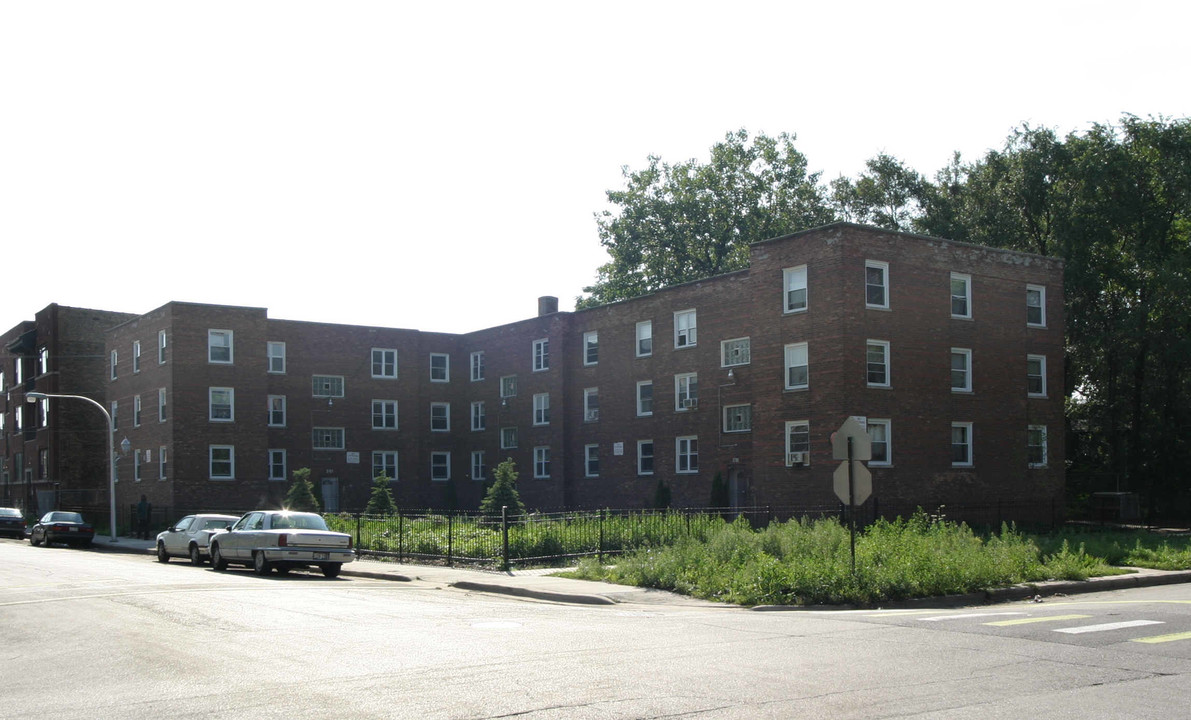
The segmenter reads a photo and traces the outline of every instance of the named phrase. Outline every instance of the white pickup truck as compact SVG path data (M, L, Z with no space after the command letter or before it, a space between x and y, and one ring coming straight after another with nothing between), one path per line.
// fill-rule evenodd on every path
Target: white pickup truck
M244 514L228 531L212 535L210 542L210 554L213 567L221 572L231 563L252 567L259 575L268 575L274 568L282 575L295 567L317 566L327 578L339 576L342 564L355 560L351 535L330 531L322 517L314 513L279 511L255 511Z

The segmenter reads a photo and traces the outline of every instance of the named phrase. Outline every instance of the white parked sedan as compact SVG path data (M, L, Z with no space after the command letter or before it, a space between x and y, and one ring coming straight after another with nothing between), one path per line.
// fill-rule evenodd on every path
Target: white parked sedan
M342 564L355 560L351 535L328 530L323 518L316 513L279 511L256 511L245 514L226 532L214 535L211 539L211 556L213 568L223 571L232 563L253 567L258 574L267 575L275 568L283 575L294 567L317 566L327 578L338 577Z
M168 529L158 534L156 542L157 559L161 562L168 562L171 557L189 557L192 564L201 565L208 556L210 535L227 529L239 519L235 516L216 514L197 514L185 516Z

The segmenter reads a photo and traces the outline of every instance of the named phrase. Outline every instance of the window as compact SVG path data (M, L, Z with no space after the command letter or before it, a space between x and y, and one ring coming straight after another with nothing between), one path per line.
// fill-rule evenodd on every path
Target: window
M951 429L951 457L953 466L969 466L973 465L972 456L972 422L953 422Z
M312 378L312 393L313 397L323 397L327 398L344 397L344 378L341 376L315 375Z
M111 423L113 430L119 427L118 420L119 416L118 411L118 401L111 401L110 411ZM17 429L21 429L20 420L19 416L21 408L18 405L17 412L18 410Z
M636 357L643 357L652 355L652 320L647 320L636 323Z
M886 341L874 340L868 340L866 346L866 358L867 384L871 387L890 387L889 356L890 343Z
M165 330L161 330L158 334L158 360L159 364L164 364L167 359L167 334Z
M38 401L38 419L39 427L43 428L48 427L49 411L49 398L43 398ZM139 396L137 396L137 403L139 408Z
M398 403L394 400L374 400L372 402L372 428L378 430L396 430L398 427Z
M971 309L971 279L969 275L956 273L950 273L951 317L955 318L968 319L972 318Z
M14 413L14 423L15 429L18 433L24 429L24 407L21 405L16 405ZM112 417L113 427L115 427L116 420L116 416L113 412ZM115 408L115 403L113 403L113 411Z
M539 479L548 479L550 476L550 451L549 447L543 446L534 447L534 478Z
M637 469L638 475L652 475L654 472L654 445L652 440L639 440L637 444Z
M470 359L470 378L473 382L485 379L485 353L482 351L471 352Z
M213 480L227 480L234 479L235 471L234 446L220 445L209 445L209 478Z
M286 459L286 450L282 449L268 449L269 464L268 471L268 479L272 481L285 481L287 476Z
M550 419L549 394L547 393L533 395L533 425L545 425L549 423Z
M39 349L37 362L38 368L38 375L46 375L49 371L49 352L47 347L42 347ZM136 352L134 356L134 371L138 370L135 359L139 357L139 341L133 345Z
M136 374L140 372L141 345L139 341L134 341L132 347L132 355L133 373ZM43 347L41 354L40 370L43 375L46 371L45 367L47 363L46 351Z
M517 427L506 427L501 429L501 449L514 449L518 447Z
M372 454L372 477L375 479L383 476L392 481L398 480L398 453L395 451L374 451Z
M1031 327L1046 327L1045 306L1045 287L1030 285L1026 285L1026 292L1027 318L1027 325Z
M397 349L376 348L371 349L371 377L381 379L396 379L398 375L397 353Z
M751 362L750 339L746 337L721 341L721 367L727 367L747 365Z
M865 287L866 307L888 309L889 305L888 298L888 263L876 261L865 261Z
M158 416L159 422L164 422L168 419L167 402L167 392L166 388L160 388L158 391Z
M268 341L266 345L267 363L267 372L273 374L284 374L286 371L286 343L277 341Z
M696 310L692 309L674 313L674 347L677 349L695 346L697 343Z
M599 461L598 444L589 444L584 447L585 469L585 477L598 477L599 473Z
M314 449L319 450L343 450L345 446L345 432L343 428L327 427L316 427L312 429L312 444Z
M21 385L24 381L24 363L23 359L18 357L14 359L14 384L17 386ZM115 365L114 358L113 360L113 366Z
M868 465L891 465L891 442L890 421L886 419L875 419L869 418L867 422L867 429L871 443L871 459Z
M951 392L972 392L971 350L962 348L951 348Z
M470 418L471 431L482 431L486 429L486 418L485 403L482 401L476 401L471 403Z
M1027 430L1027 449L1028 463L1030 468L1046 468L1048 459L1047 454L1047 430L1046 426L1036 425L1030 425Z
M449 403L431 403L431 430L435 432L447 432L450 428L450 407Z
M434 481L446 481L450 480L451 474L451 456L450 452L431 452L431 479Z
M140 427L141 423L142 405L141 396L137 394L134 398L133 421L133 427Z
M806 389L809 385L809 379L808 356L809 352L807 342L785 345L785 389L789 390L798 389Z
M234 388L210 387L209 392L209 420L213 422L229 422L234 421Z
M543 371L549 369L549 343L548 339L541 339L533 341L533 371Z
M805 465L810 451L809 421L786 421L785 426L786 466Z
M118 376L117 366L118 362L118 353L116 350L112 350L110 354L110 380L116 380ZM17 360L17 367L18 371L17 376L17 382L18 384L22 382L21 376L23 368L20 360Z
M651 380L637 382L637 403L637 417L652 416L653 385Z
M1041 355L1027 355L1027 392L1029 397L1046 397L1047 393L1046 378L1046 357Z
M586 367L598 364L598 331L592 331L583 333L583 363Z
M430 378L431 382L449 382L449 355L440 353L430 353Z
M698 445L697 436L685 436L676 438L676 472L682 474L696 473L698 470Z
M275 427L285 427L287 423L286 408L286 396L280 395L271 395L267 397L268 419L268 425Z
M159 458L158 462L159 474L159 480L166 480L168 476L167 473L168 468L167 457L167 450L166 446L161 446L159 449Z
M141 471L142 461L141 451L137 450L133 452L134 463L134 481L139 483L142 479Z
M233 364L233 330L208 330L208 363L223 364Z
M697 373L684 373L675 376L675 407L676 411L683 411L697 407L698 397L698 390Z
M751 431L751 405L746 404L744 405L729 405L724 407L724 432L728 433L741 432L747 432Z
M803 265L798 267L783 269L784 298L784 312L788 313L804 311L807 307L807 266Z
M599 420L599 405L598 388L586 388L583 395L584 409L584 422L594 422Z
M487 467L485 463L485 455L484 451L472 451L471 456L471 476L472 480L479 481L485 480L487 475Z
M510 375L500 377L500 396L503 398L514 397L517 393L517 384L515 375Z

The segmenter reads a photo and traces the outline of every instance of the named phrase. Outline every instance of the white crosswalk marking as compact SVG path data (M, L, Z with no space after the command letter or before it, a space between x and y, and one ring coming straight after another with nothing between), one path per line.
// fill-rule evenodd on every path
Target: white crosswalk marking
M948 620L964 619L988 617L1018 616L1028 614L1023 612L1001 612L997 613L968 613L936 616L924 618L919 618L920 621L929 622L936 622Z
M1165 624L1161 621L1143 620L1137 620L1133 621L1128 621L1085 626L1068 628L1055 629L1054 632L1069 634L1079 634L1096 632L1100 632L1159 624Z

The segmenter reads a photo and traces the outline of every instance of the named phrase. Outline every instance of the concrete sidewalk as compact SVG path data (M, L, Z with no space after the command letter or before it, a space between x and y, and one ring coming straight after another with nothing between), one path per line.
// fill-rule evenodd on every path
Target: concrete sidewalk
M733 606L697 599L666 591L552 576L558 569L513 570L508 572L467 568L408 564L363 557L343 566L342 575L383 580L429 583L468 591L493 593L561 603L592 605L613 605L623 603L642 603L724 608ZM1094 578L1084 581L1047 581L960 595L881 603L884 608L946 605L959 606L1026 599L1038 596L1042 598L1141 587L1191 582L1191 571L1164 571L1130 567L1130 574ZM121 537L114 543L105 537L96 537L92 548L102 551L155 555L155 541ZM764 611L808 609L804 606L759 606L750 609ZM173 562L190 562L184 558L173 558Z

